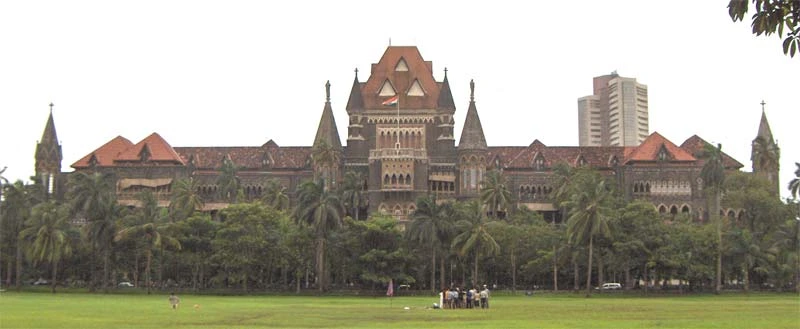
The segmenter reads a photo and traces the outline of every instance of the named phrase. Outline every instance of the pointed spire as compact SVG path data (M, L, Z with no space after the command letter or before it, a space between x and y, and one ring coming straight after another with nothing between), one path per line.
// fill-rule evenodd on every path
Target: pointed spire
M330 102L330 82L329 79L326 83L325 88L326 86L326 102Z
M760 122L758 131L757 138L759 137L771 144L775 142L767 119L764 106L766 103L762 100L761 104L762 106L762 114Z
M448 79L447 74L447 68L444 69L445 75L441 87L437 104L437 108L444 109L455 110L455 106Z
M327 100L325 104L318 128L313 144L316 145L319 140L324 140L330 145L334 147L335 149L340 150L342 146L333 114L329 95L330 89L330 85L329 81L326 85L326 91L328 94Z
M41 139L37 145L35 157L36 163L36 168L37 172L49 172L51 173L60 172L62 159L63 159L61 147L58 140L52 112L54 104L50 103L50 111Z
M361 85L358 79L358 70L356 67L355 72L355 76L350 95L346 108L347 112L363 110L364 105L363 104L363 98L361 92Z
M487 149L487 144L475 103L474 98L474 83L471 79L470 85L471 91L471 98L464 125L458 147L459 150L478 149Z

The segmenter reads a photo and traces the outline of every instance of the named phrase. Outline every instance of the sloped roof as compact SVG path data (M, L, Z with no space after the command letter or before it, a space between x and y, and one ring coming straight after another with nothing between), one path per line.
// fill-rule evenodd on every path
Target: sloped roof
M474 100L470 102L466 117L459 142L458 147L459 150L477 149L486 149L487 145L481 122L476 108Z
M686 140L681 144L680 148L692 154L696 158L703 161L705 150L706 145L712 146L712 145L697 135L693 135ZM722 153L723 164L725 168L734 169L738 169L744 167L741 163L727 154L723 152Z
M341 150L342 146L335 120L332 110L330 101L326 101L318 127L313 144L316 145L320 139L324 140L336 150Z
M184 164L184 163L180 156L175 151L159 134L154 132L143 140L119 154L114 161L139 161L142 150L146 147L150 153L149 161L160 162L174 162L178 164Z
M434 79L432 73L432 62L424 60L416 46L389 46L378 63L372 65L371 75L360 90L363 98L364 108L369 109L379 109L390 108L381 104L389 97L378 95L383 83L388 80L396 90L399 96L400 109L436 109L440 91L440 86ZM425 96L407 96L406 93L416 79L425 92ZM408 71L395 72L395 67L402 58L408 66Z
M624 162L624 147L592 147L564 146L548 147L540 142L536 141L527 147L488 147L489 157L488 161L494 161L495 157L498 157L502 165L508 168L515 168L522 169L534 167L535 158L541 155L545 162L545 167L552 167L559 163L565 163L573 167L578 165L578 162L581 157L586 161L586 165L596 168L602 168L609 167L610 161L613 157L617 157L620 164Z
M191 158L196 169L211 169L215 170L220 168L222 163L223 158L229 156L232 161L236 166L248 169L254 169L263 168L265 157L271 162L270 167L281 169L294 169L306 167L306 162L311 153L311 147L280 147L271 140L260 147L174 147L175 151L179 153L182 158L187 164Z
M765 111L762 110L762 114L759 126L757 137L759 137L770 144L774 144L774 140L768 121L766 116Z
M626 157L625 163L642 161L647 162L658 161L658 154L663 146L669 154L669 161L689 162L698 160L691 154L680 148L670 141L665 138L656 131L649 136Z
M358 80L357 72L356 73L348 101L346 106L346 110L348 113L352 111L358 111L363 110L364 106L363 98L361 90L363 86Z
M446 72L445 70L445 75L443 80L440 86L440 91L437 103L438 108L445 109L455 110L456 108L447 76Z
M91 166L90 159L95 156L97 166L112 166L115 159L123 152L134 145L131 141L121 136L117 136L111 140L84 157L72 164L71 167L76 168L87 168Z

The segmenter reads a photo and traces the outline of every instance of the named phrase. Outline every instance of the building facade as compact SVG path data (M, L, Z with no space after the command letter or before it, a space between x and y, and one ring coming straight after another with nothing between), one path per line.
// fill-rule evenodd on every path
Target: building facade
M593 95L578 98L579 134L579 146L639 146L649 135L649 119L647 86L637 82L635 78L621 77L615 72L609 75L601 76L593 78Z
M313 146L284 147L271 140L259 146L226 147L200 146L173 147L156 132L136 143L118 135L71 165L75 171L98 171L112 174L120 204L136 205L136 194L144 190L153 191L163 207L169 204L172 182L189 177L195 181L197 191L205 200L204 211L214 212L227 206L230 199L221 193L220 179L223 168L235 168L243 196L250 201L261 198L270 183L277 182L293 194L304 181L321 178L331 189L341 188L346 176L357 179L356 185L363 187L364 197L357 212L360 219L380 211L406 220L415 210L415 200L422 195L433 194L440 200L461 200L479 197L482 180L489 170L498 170L506 177L519 206L542 212L555 221L561 216L553 204L555 168L558 164L593 168L615 180L626 198L646 200L662 213L686 213L698 219L707 218L701 171L704 163L703 151L708 143L695 134L678 146L658 133L649 134L634 146L548 146L536 139L526 146L488 146L478 113L475 83L470 81L470 93L461 135L457 142L454 133L456 107L446 69L442 81L434 79L432 62L424 60L416 47L389 46L377 63L372 64L369 76L363 83L356 72L345 110L348 116L346 144L341 143L330 100L330 84L325 84L326 95ZM51 113L42 140L37 147L37 176L44 178L54 172L60 172L60 150ZM604 94L626 103L626 96L601 90L611 89L629 92L625 78L607 76L594 79L599 107L605 106ZM724 166L729 170L739 170L743 164L723 153ZM768 125L759 129L759 138L772 142ZM61 177L56 184L62 186L65 180ZM634 96L638 87L633 80Z

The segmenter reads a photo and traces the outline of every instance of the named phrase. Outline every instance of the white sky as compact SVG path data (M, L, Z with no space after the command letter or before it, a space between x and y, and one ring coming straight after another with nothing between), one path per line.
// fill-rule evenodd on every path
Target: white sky
M650 131L657 131L678 145L694 133L716 144L751 170L750 146L758 128L763 98L774 136L781 146L781 184L782 196L800 158L793 126L797 129L800 59L783 56L780 37L753 37L748 22L733 23L727 15L727 0L699 1L339 1L0 1L0 167L9 166L4 176L12 180L28 178L34 171L34 153L52 102L57 133L63 147L65 172L73 162L120 134L135 143L156 131L173 146L258 146L273 138L281 146L311 145L324 104L326 79L331 81L332 104L343 143L347 120L345 107L356 66L365 82L372 63L377 63L388 44L418 46L423 58L433 61L434 77L441 81L446 66L456 104L456 137L460 134L469 99L469 79L475 79L478 110L489 146L529 145L535 138L548 145L578 145L577 98L592 94L592 78L615 71L649 86Z

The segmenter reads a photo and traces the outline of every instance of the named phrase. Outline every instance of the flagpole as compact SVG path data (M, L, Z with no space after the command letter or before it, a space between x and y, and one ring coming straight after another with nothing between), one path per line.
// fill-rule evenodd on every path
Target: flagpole
M397 134L396 149L400 150L400 133L401 135L400 128L400 102L399 93L397 96L397 122Z

